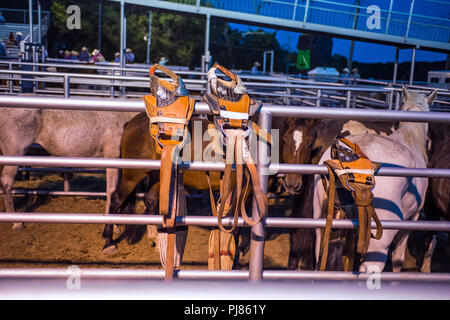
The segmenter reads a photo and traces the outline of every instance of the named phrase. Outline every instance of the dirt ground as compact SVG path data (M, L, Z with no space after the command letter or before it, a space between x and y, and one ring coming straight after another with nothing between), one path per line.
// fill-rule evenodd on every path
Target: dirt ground
M160 268L159 254L155 241L147 235L137 244L131 245L124 241L120 242L118 252L112 255L107 255L102 252L104 241L101 236L104 225L86 224L48 224L40 223L26 224L25 230L13 230L10 223L0 223L0 268L45 268L66 267L72 265L89 268ZM34 196L30 197L16 196L15 201L16 211L51 213L55 212L76 213L104 213L105 202L104 198L58 196L60 197ZM209 228L189 227L188 236L182 265L183 269L207 269L207 263ZM287 230L278 230L282 232L275 240L267 242L265 248L265 267L273 269L284 269L287 265L289 242ZM35 188L51 190L63 190L63 179L57 175L42 176L32 173L30 181L15 181L15 188ZM105 191L104 175L98 174L75 175L71 182L71 190L98 191ZM202 203L198 198L188 199L188 213L194 215L209 215L208 203ZM138 201L137 212L141 214L144 210L143 201ZM248 268L248 253L241 262L243 268Z
M112 255L107 255L102 252L104 241L101 236L104 225L92 224L46 224L42 223L26 224L25 230L13 230L10 223L0 223L0 268L62 268L74 265L84 268L160 268L159 255L155 241L146 235L139 243L131 245L122 240L118 252ZM34 196L30 197L16 196L15 201L16 210L27 212L104 213L105 202L104 198L58 196L60 197ZM181 269L207 269L207 261L209 228L189 227L188 237ZM286 269L288 260L289 244L289 229L284 229L268 230L271 235L265 246L264 269ZM31 174L31 180L15 182L15 188L36 188L50 190L63 190L63 179L58 175ZM96 191L105 191L104 174L76 174L71 182L71 190ZM436 252L439 257L432 266L432 271L450 271L448 238L440 236ZM209 215L210 210L208 200L204 201L198 198L188 198L188 215ZM281 216L289 214L289 200L272 201L268 216ZM405 271L416 271L415 260L408 252L404 267ZM248 269L248 254L240 261L242 269ZM139 201L136 212L142 213L144 209L143 201Z

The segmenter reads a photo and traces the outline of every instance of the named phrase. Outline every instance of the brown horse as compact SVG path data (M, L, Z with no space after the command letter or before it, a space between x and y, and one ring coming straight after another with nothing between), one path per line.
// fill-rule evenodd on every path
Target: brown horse
M110 214L122 213L131 214L135 213L136 189L141 180L147 182L144 200L146 209L144 214L152 214L158 212L159 190L159 170L131 169L120 169L117 186L111 197ZM160 160L160 157L156 151L154 142L149 133L149 119L145 113L139 113L125 125L121 139L121 158ZM117 249L117 245L123 238L132 243L137 243L145 232L146 228L142 226L126 225L123 233L117 239L113 239L114 230L113 225L105 225L103 236L106 240L103 250L106 254L113 254ZM209 188L206 171L184 171L184 187L207 192ZM192 124L200 120L202 128L201 132L203 137L211 122L205 119L193 117L188 131L193 132L191 141L196 141L196 132L192 130ZM242 241L237 249L236 260L248 250L249 238L248 232L242 232ZM220 172L210 172L212 191L219 191L220 177ZM272 127L280 129L280 136L284 134L286 127L284 120L280 118L275 118ZM202 152L207 148L211 141L202 140ZM199 154L198 150L194 150L194 144L191 143L191 154ZM250 207L252 198L249 194L246 208ZM273 179L269 179L269 188L273 183ZM237 230L235 234L235 241L239 234ZM257 117L253 117L252 121L257 121ZM286 147L283 142L282 148Z
M135 198L136 188L141 181L147 179L147 190L145 193L144 201L146 208L146 213L157 213L159 197L159 170L133 169L121 169L119 172L119 178L117 186L111 197L110 214L123 213L131 214L135 213ZM156 151L155 144L149 133L149 119L146 113L139 113L126 124L121 139L121 157L126 158L139 159L160 160L160 156ZM207 176L205 171L193 171L189 170L184 172L184 181L185 187L200 190L209 190ZM102 236L107 240L103 249L106 254L114 253L117 249L117 244L121 239L121 237L113 241L113 225L106 225ZM139 241L145 229L139 226L126 225L123 236L131 243L135 243ZM210 172L212 190L219 190L220 176L220 172ZM204 119L194 118L190 122L200 121L202 126L202 138L210 122ZM188 130L192 133L192 142L198 139L192 129L192 124ZM202 151L211 142L202 140ZM191 154L194 154L194 147L195 143L191 143L192 150Z
M438 220L442 219L450 221L450 179L446 178L430 178L424 209L425 220ZM433 168L450 169L450 124L429 124L429 131L431 146L428 151L429 159L428 167ZM417 241L411 240L409 244L410 251L417 260L417 266L423 272L431 272L431 261L434 250L437 244L437 232L429 231L425 233L424 241ZM416 238L421 236L421 232L415 232Z
M388 134L392 133L397 124L384 122L367 122L324 120L298 120L294 121L290 120L288 123L288 128L283 136L283 144L287 146L291 146L291 151L283 150L283 163L303 164L307 163L318 164L321 157L327 148L331 145L332 139L338 135L347 136L351 134L366 133ZM293 228L290 233L290 249L288 261L288 269L295 270L300 267L303 269L311 270L315 269L314 247L315 241L315 230L306 228ZM313 201L314 175L292 174L286 175L283 186L287 192L295 196L292 217L307 218L313 218ZM328 259L339 264L338 254L331 254ZM330 249L330 253L340 251Z

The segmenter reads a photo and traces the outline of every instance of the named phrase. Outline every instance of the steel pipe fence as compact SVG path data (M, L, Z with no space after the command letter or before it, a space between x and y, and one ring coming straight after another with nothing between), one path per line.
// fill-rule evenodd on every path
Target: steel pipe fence
M127 299L153 301L166 300L228 300L245 301L250 298L262 302L270 300L385 300L446 300L450 298L448 281L440 281L436 274L426 279L421 274L417 274L417 282L412 279L416 273L410 274L411 281L392 280L390 273L381 275L377 287L373 279L361 277L356 273L353 277L345 276L339 281L326 279L337 279L341 274L312 274L308 271L296 273L306 276L314 276L315 280L305 280L293 281L287 277L295 274L285 274L281 280L273 279L271 271L264 271L263 277L265 281L251 284L244 280L249 273L238 271L227 272L223 271L219 272L198 270L177 270L175 279L184 279L170 283L161 281L164 270L113 270L109 272L93 269L81 269L81 273L70 269L62 271L53 269L47 271L40 269L30 276L20 276L27 274L27 270L10 270L8 275L0 278L0 298L4 300L33 300L37 298L44 300L87 300L108 300ZM10 275L13 271L18 276ZM208 304L214 306L214 301ZM76 279L80 282L72 282ZM233 312L228 311L231 316Z
M274 117L316 118L324 119L347 120L382 121L426 122L442 123L446 123L450 122L450 113L409 111L360 109L331 108L321 107L284 106L265 104L260 109L261 113L265 112L269 113ZM137 112L145 112L145 106L142 99L119 99L69 98L71 99L42 96L20 96L0 95L0 107L31 108L50 109L85 110L108 111ZM197 114L211 114L208 104L201 102L195 104L194 112Z
M294 280L301 281L309 280L320 281L367 281L374 275L370 273L327 271L320 272L314 271L287 271L263 270L263 279L270 281L290 281ZM108 280L164 280L164 270L148 269L103 269L81 268L77 271L81 281L99 279ZM4 279L63 279L67 279L74 271L61 268L50 268L20 269L12 268L10 269L0 269L0 281ZM175 270L175 278L182 280L231 280L242 281L248 279L249 273L247 270L218 271L216 270ZM406 272L402 273L384 272L379 274L381 281L435 282L440 283L444 282L446 283L450 282L450 274L440 273L428 273Z
M111 168L143 169L160 170L160 160L152 160L112 158L65 157L39 156L0 156L0 165L17 166L37 166L56 167ZM382 166L375 174L377 176L397 176L420 177L439 177L450 178L450 169L430 168L417 168L385 167ZM317 174L327 175L328 171L325 165L297 164L283 164L274 163L266 165L269 172L286 173ZM181 162L178 167L182 170L207 171L225 171L225 164L222 162ZM261 174L266 176L268 174Z
M313 118L383 121L445 122L450 122L450 115L433 112L416 112L369 110L353 110L303 107L284 107L269 105L261 107L259 124L263 129L270 130L272 116L283 116ZM107 110L140 112L144 110L143 101L112 100L72 99L0 96L0 106L38 108L58 108L92 110ZM34 165L76 167L116 167L159 169L160 161L150 160L124 159L57 158L53 157L18 157L0 156L0 164L9 165ZM267 157L268 148L264 142L260 141L257 166L262 186L267 186L267 175L262 174L264 169L276 166L281 173L284 168L287 172L326 173L324 167L314 167L310 165L302 165L272 164L266 163L262 160ZM250 262L247 279L257 281L263 279L263 239L251 239ZM389 171L398 175L416 175L427 176L432 175L450 177L450 171L445 169L381 168L378 173L388 175ZM394 229L409 228L436 228L440 230L449 230L450 226L446 223L429 221L423 224L409 225L413 221L401 221L407 224L396 225L396 221L383 221L385 227L389 229L389 222ZM87 217L86 223L105 223L105 221L113 222L105 219L121 219L121 217L109 215L76 217L56 214L56 216L46 216L45 219L54 219L53 222L65 217L67 222L75 218L72 223L78 223ZM219 171L224 170L224 163L194 163L185 164L185 169ZM279 225L303 227L309 226L315 228L320 224L324 225L326 221L285 220L278 220ZM206 217L179 217L179 222L188 224L194 222L197 226L201 223L216 225L215 217L207 217L213 219L201 221L194 219L202 219ZM25 222L40 216L33 214L27 214L20 216L16 213L0 215L4 221L13 221L8 219L20 219ZM267 218L264 222L252 227L252 231L264 234L264 228L269 227L271 222L275 228L277 221L272 218ZM336 221L336 228L340 222L342 228L355 228L355 221ZM195 113L209 113L209 108L204 104L199 103L196 107ZM161 216L147 216L147 222L162 223ZM141 216L127 217L127 223L131 223L142 224L142 220L137 221ZM97 106L100 101L102 107ZM241 219L240 224L244 224Z
M140 225L163 225L163 216L159 215L109 214L111 215L97 214L75 213L33 213L5 212L0 215L0 223L14 222L33 223L79 224L117 224ZM384 229L392 229L416 231L437 231L450 232L450 222L442 221L422 221L390 220L380 220ZM288 218L266 217L264 224L264 228L325 228L326 219L300 218ZM175 218L177 225L188 226L213 227L217 227L217 217L211 216L184 216ZM358 220L344 219L346 220L333 220L332 224L332 228L337 229L358 229ZM226 217L222 219L224 227L233 225L233 217ZM238 220L238 227L250 227L241 216ZM372 228L376 228L375 222L372 222Z

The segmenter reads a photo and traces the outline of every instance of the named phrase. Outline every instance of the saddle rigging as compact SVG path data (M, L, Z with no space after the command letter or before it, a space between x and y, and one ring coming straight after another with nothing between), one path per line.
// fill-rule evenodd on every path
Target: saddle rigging
M164 216L163 226L167 231L167 238L166 255L164 256L161 249L161 261L164 266L167 280L172 279L175 265L175 248L176 234L175 217L183 212L180 203L184 203L183 180L183 174L179 172L177 163L182 149L186 141L188 131L187 127L192 116L195 102L189 95L181 78L172 71L156 63L149 71L151 95L144 96L146 111L150 121L150 134L154 140L157 153L161 154L160 184L159 213ZM172 83L159 78L154 74L157 69L172 78ZM178 255L182 256L184 248L184 243L180 243L182 247Z
M322 176L322 181L325 189L328 195L328 204L325 229L324 230L320 250L320 271L325 270L327 260L332 221L334 217L341 219L345 217L344 205L356 204L358 211L359 226L358 237L356 252L364 256L367 252L371 237L377 239L381 239L383 230L380 222L373 207L373 196L372 191L375 186L375 180L374 173L381 165L374 163L360 150L359 146L344 138L338 136L333 141L331 147L331 158L323 163L328 167L329 179L329 184L327 189L326 179ZM351 269L353 264L352 259L352 254L349 253L344 264L346 270ZM372 218L376 224L376 232L375 237L371 231L371 222ZM347 195L351 192L351 198Z
M267 213L267 197L261 188L255 162L249 150L249 137L253 131L270 143L271 139L269 134L249 119L257 111L261 104L252 100L248 95L247 90L238 76L220 65L216 64L208 71L208 85L211 93L204 94L204 99L214 116L214 124L221 132L225 141L225 170L221 178L220 191L220 197L216 206L209 178L207 174L210 190L210 198L213 215L218 217L218 228L212 231L210 241L209 267L216 269L224 268L231 269L233 262L229 260L234 254L234 240L231 234L237 225L239 214L241 214L244 220L248 225L252 226L264 219ZM250 218L246 212L245 205L248 195L250 183L255 196L260 215L257 219ZM229 211L233 211L233 225L229 228L225 228L221 220ZM218 69L231 80L226 81L217 77L216 73ZM232 174L233 164L236 169L236 186L232 187ZM224 259L223 256L229 257Z

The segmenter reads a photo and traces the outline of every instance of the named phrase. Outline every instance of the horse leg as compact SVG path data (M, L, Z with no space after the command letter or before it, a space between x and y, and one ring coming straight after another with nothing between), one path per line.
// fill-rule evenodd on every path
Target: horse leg
M15 177L18 171L18 166L4 166L0 181L0 189L3 193L4 204L6 212L14 212L14 204L12 194L12 190ZM24 223L13 223L13 229L18 230L24 229Z
M146 206L145 214L158 214L158 209L159 193L160 187L159 183L156 183L145 193L144 198L145 208ZM147 225L147 233L148 237L151 242L151 247L157 247L158 252L160 248L156 246L157 242L157 238L158 236L157 231L157 227L154 225Z
M109 214L115 214L119 213L126 203L127 200L130 201L129 196L134 192L137 185L141 180L145 178L146 172L142 170L123 169L119 175L119 181L116 190L112 193ZM114 228L113 224L106 224L102 236L106 241L102 251L106 254L114 254L117 250L117 241L113 241ZM126 213L130 214L133 212L128 212Z
M105 214L108 214L110 209L111 201L111 196L117 186L119 171L118 169L111 168L107 168L106 171L106 201Z
M367 252L359 269L360 272L382 272L386 264L389 248L393 241L399 239L397 251L395 253L396 257L394 258L394 252L392 258L394 266L394 260L395 260L396 269L403 264L404 257L408 235L409 234L401 235L398 230L392 230L384 229L382 237L378 240L371 238ZM380 220L387 220L402 221L401 217L394 213L392 208L385 209L381 209L379 205L377 205L377 197L374 200L374 206L376 209L376 213ZM397 209L402 206L397 205ZM393 200L393 205L396 205Z

